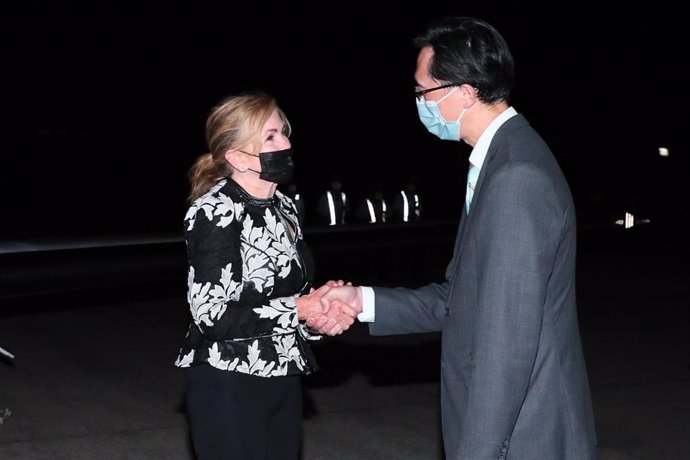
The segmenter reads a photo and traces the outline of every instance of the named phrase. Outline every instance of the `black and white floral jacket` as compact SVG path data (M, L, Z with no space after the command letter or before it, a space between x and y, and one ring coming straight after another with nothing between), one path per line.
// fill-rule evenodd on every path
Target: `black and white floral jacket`
M186 337L175 363L177 367L189 367L204 363L220 369L267 377L308 374L316 370L316 364L307 340L320 339L319 335L312 335L297 318L296 297L309 291L313 265L298 222L294 202L278 190L271 199L255 199L231 179L223 179L204 195L192 203L184 219L188 267L188 285L187 298L192 318ZM288 225L294 229L294 238L288 229Z

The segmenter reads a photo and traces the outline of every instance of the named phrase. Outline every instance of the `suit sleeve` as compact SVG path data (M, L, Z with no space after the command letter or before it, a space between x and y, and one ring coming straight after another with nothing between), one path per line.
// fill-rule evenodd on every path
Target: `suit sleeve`
M371 335L388 335L414 333L437 332L442 330L447 316L447 310L448 294L453 285L454 271L456 266L457 248L453 250L453 256L446 268L444 283L432 283L416 289L402 288L403 287L392 288L374 287L375 321L369 325Z
M433 283L416 289L400 288L386 288L374 287L376 321L369 325L370 333L374 335L385 335L432 332L441 331L446 315L446 304L448 288L448 282L440 283Z
M509 164L494 172L482 186L481 199L473 209L473 225L479 225L480 231L477 237L466 242L475 246L477 257L477 320L473 336L474 366L467 390L469 394L467 412L461 415L467 422L462 425L459 446L461 458L485 459L497 457L496 446L507 445L526 394L536 357L540 336L547 288L562 230L565 212L549 176L534 165L522 162Z

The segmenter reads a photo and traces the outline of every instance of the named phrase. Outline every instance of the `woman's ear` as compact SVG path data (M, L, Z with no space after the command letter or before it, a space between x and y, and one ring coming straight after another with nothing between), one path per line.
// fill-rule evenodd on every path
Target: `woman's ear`
M234 149L230 149L225 152L224 156L226 160L232 167L241 172L245 172L247 169L245 162L245 157L242 153Z

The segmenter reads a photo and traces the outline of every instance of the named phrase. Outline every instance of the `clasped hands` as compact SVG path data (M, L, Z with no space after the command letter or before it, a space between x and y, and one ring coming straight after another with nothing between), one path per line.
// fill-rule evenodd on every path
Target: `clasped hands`
M347 330L354 322L357 316L362 310L362 297L360 288L340 280L330 280L317 289L312 289L310 293L297 298L298 319L303 320L312 331L322 334L332 336L338 335Z

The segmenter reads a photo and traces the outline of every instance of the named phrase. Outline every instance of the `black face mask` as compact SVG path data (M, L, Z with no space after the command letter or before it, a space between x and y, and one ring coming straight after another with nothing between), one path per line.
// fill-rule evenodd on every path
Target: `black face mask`
M270 152L264 152L258 155L250 154L246 152L239 151L248 155L254 156L259 158L261 166L261 171L250 170L259 174L259 178L263 180L279 184L287 184L291 180L294 170L294 163L292 157L292 148Z

